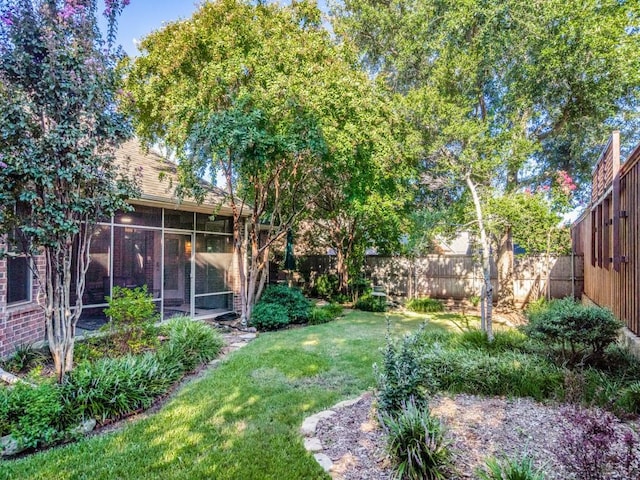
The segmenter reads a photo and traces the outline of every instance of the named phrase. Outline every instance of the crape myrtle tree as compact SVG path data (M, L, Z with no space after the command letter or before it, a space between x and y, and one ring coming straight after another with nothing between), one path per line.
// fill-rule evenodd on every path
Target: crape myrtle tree
M202 194L199 178L221 175L224 179L228 203L233 211L234 251L239 269L242 320L247 320L264 287L267 273L266 264L271 246L308 213L312 204L322 193L327 166L340 148L363 149L358 141L343 139L348 135L337 127L360 114L367 116L368 100L375 93L366 76L349 57L349 52L335 45L321 24L319 9L310 2L295 2L290 7L236 0L222 0L204 4L190 19L170 24L142 40L140 54L129 70L127 83L132 99L131 105L139 135L150 142L161 141L174 150L180 161L181 189L184 194ZM344 95L353 85L364 97ZM249 235L245 248L243 222Z
M525 187L550 186L558 171L564 171L577 182L587 179L593 148L605 140L609 130L637 116L640 58L637 54L640 41L640 3L629 0L466 1L400 0L346 0L337 9L336 32L354 40L363 53L363 60L372 74L382 76L405 98L404 110L424 139L423 167L433 177L443 177L450 190L462 193L458 200L471 202L480 239L485 284L483 298L488 314L482 325L491 334L490 236L487 227L487 206L490 199L523 191ZM511 225L498 238L506 243L512 238ZM526 229L526 222L516 226Z
M74 339L76 324L82 311L85 274L90 260L89 254L94 223L101 218L109 218L117 209L127 209L125 199L135 193L133 184L122 177L114 164L114 148L130 134L127 122L117 110L117 78L114 72L116 57L111 48L115 34L115 19L128 0L108 0L103 12L107 19L107 39L103 40L97 21L99 4L94 0L1 0L0 9L0 232L8 238L3 254L12 255L17 251L29 257L38 288L38 302L43 308L46 325L46 335L59 382L73 366Z

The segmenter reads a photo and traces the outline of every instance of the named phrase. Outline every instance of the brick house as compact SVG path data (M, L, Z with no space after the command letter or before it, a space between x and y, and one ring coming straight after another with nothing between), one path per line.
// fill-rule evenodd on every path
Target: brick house
M230 207L224 202L224 192L211 186L203 204L187 199L179 202L174 194L177 181L175 165L154 152L144 153L136 141L129 141L116 152L118 162L129 165L130 170L142 167L141 197L131 201L134 211L119 213L109 220L98 223L91 247L91 261L86 277L83 312L78 325L79 332L95 329L106 321L103 310L106 306L105 297L109 296L114 286L133 287L145 285L153 297L162 318L183 314L198 318L209 318L237 310L239 305L239 286L237 262L232 253L232 219ZM43 313L36 302L37 290L27 259L22 257L0 259L0 358L9 355L20 345L37 343L45 339L45 329Z

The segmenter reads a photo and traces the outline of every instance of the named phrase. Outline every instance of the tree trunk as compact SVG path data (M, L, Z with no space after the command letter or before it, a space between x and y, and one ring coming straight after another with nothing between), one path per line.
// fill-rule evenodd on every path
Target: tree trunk
M341 293L346 294L348 287L348 266L347 259L345 254L341 248L336 248L336 268L338 279L338 288Z
M513 281L513 267L514 257L513 252L512 231L510 227L505 230L500 240L498 248L497 269L498 267L498 308L507 311L512 311L515 307Z
M491 250L487 234L485 230L482 209L476 186L467 173L465 179L473 199L480 236L483 277L483 286L481 300L485 307L481 309L483 313L481 320L481 329L487 333L489 341L493 341L492 320L492 312L493 290L490 273Z

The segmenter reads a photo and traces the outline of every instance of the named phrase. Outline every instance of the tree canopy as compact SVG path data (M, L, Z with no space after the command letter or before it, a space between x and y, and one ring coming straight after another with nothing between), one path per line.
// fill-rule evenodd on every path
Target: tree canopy
M247 317L265 282L265 266L270 244L279 239L318 202L331 182L338 182L346 172L360 172L365 178L372 167L361 168L380 147L373 144L384 136L379 133L385 121L383 94L358 67L357 58L347 46L337 46L320 23L320 12L313 3L297 2L288 7L233 0L206 3L190 19L170 24L146 38L141 45L141 55L129 69L127 86L132 95L131 107L137 119L137 132L148 141L161 140L174 149L180 159L183 191L198 191L198 178L223 173L228 199L234 210L236 249L240 266L243 253L241 233L242 213L249 213L249 264L247 279L241 265L241 289L247 287L243 295L243 316ZM390 151L388 157L399 161L400 156ZM340 191L350 197L356 192L354 180L351 193ZM367 181L364 177L357 180L363 188Z

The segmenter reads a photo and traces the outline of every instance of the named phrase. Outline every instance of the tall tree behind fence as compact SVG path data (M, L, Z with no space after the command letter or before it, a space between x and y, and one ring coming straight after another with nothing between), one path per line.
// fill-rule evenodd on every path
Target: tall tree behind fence
M393 296L408 298L423 296L445 299L464 300L479 294L483 281L481 268L477 259L469 255L430 255L425 257L418 258L370 256L366 258L365 275L376 285L382 286ZM560 298L573 295L579 297L583 288L583 258L579 256L561 256L557 257L529 256L516 258L514 266L514 283L513 287L516 303L522 305L541 297ZM330 256L306 256L299 259L298 268L303 277L312 284L317 275L334 272L334 259ZM498 290L497 278L495 264L492 264L492 277L494 288Z

